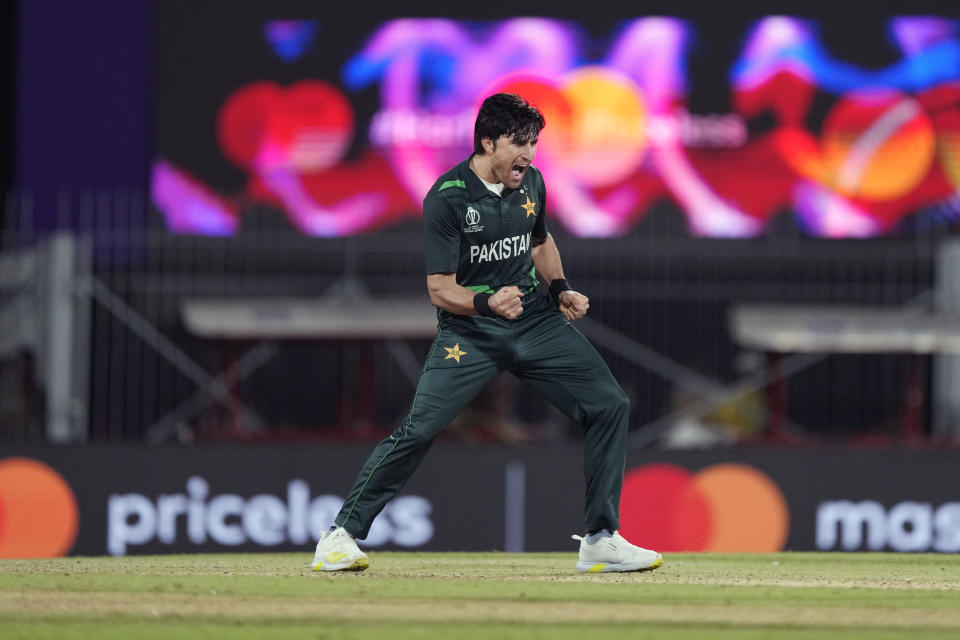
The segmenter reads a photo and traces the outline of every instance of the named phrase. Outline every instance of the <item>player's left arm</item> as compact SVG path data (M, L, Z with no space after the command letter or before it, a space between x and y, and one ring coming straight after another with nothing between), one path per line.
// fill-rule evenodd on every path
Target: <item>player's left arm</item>
M542 240L534 238L531 255L537 272L545 282L550 283L552 291L565 281L561 259L556 245L551 234L547 233ZM589 308L589 299L584 295L571 289L558 291L556 296L559 308L568 321L574 321L583 317Z

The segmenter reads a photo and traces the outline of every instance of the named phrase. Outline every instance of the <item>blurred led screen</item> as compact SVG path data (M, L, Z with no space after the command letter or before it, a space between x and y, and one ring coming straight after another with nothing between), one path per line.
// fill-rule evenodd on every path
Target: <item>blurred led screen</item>
M212 28L175 4L161 3L157 42L157 75L152 199L171 232L228 236L241 231L248 215L272 216L305 234L330 238L386 229L419 219L423 196L435 178L472 152L472 125L481 99L498 90L519 93L541 108L547 120L535 162L547 179L551 223L582 237L612 237L634 232L654 207L668 206L691 236L748 237L776 233L773 219L786 217L801 233L824 237L864 237L902 233L924 227L955 228L960 208L960 33L957 20L934 17L895 17L872 23L879 46L853 54L822 21L784 16L758 16L731 29L679 17L629 17L587 26L572 19L524 18L483 22L430 18L337 21L327 17L237 16Z

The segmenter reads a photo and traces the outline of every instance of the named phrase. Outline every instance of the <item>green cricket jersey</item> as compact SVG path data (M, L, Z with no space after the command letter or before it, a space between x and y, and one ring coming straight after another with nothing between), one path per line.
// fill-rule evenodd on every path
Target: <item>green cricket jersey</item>
M456 273L457 283L478 293L492 293L505 286L516 286L526 293L538 285L531 253L533 239L544 240L548 234L544 217L545 187L541 173L533 166L528 167L519 188L515 190L504 189L502 197L491 191L469 167L469 158L441 176L431 188L424 200L423 219L427 274Z
M617 530L629 417L629 400L596 350L555 307L549 295L538 286L531 253L534 239L548 237L544 216L545 187L539 170L528 167L519 190L504 190L502 197L489 190L464 161L440 177L424 199L424 229L427 274L454 273L459 284L485 294L511 284L523 290L523 312L512 321L473 314L462 316L438 309L438 333L429 351L407 416L371 453L350 490L334 522L356 537L365 539L376 516L407 482L427 454L429 444L483 388L504 371L510 371L583 427L585 447L583 471L586 482L584 521L586 531Z

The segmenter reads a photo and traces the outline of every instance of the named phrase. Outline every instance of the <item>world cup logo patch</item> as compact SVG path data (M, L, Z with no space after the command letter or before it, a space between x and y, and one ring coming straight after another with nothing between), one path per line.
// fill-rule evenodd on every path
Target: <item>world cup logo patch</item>
M479 224L480 220L480 212L471 206L468 206L465 216L465 224L464 233L473 233L483 231L483 226Z

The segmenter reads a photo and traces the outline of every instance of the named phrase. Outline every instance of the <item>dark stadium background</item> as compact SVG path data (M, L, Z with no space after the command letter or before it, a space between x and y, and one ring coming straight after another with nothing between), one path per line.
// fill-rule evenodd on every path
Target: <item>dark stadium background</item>
M387 10L363 3L100 0L24 0L0 6L0 124L3 128L0 185L5 193L0 251L14 257L38 250L40 264L55 231L81 238L95 286L78 314L89 322L86 341L69 367L82 392L67 409L51 409L44 339L0 351L3 417L0 421L0 455L33 455L77 479L83 471L63 461L74 445L97 466L133 447L139 452L160 444L164 460L176 460L176 447L206 446L201 451L215 459L218 443L268 443L263 460L282 465L284 446L301 447L348 448L347 467L330 475L339 483L352 473L358 450L388 434L405 412L413 390L408 369L417 368L430 340L296 339L269 341L248 373L241 368L261 340L207 338L189 330L182 315L184 301L195 297L320 297L337 287L359 282L374 298L398 295L426 303L415 220L347 238L308 238L268 210L252 210L235 236L218 238L170 234L149 196L151 163L159 154L223 189L242 187L244 176L221 157L208 125L230 89L261 76L281 83L308 75L338 83L343 63L375 25L394 17L436 15L436 4L418 1ZM873 451L954 450L960 440L960 426L935 417L936 355L931 353L823 354L805 359L742 349L732 337L729 312L738 304L855 305L884 310L934 307L939 252L956 236L956 223L907 226L883 237L833 240L809 237L785 211L762 236L746 239L693 238L676 207L661 203L624 236L605 239L577 238L557 224L552 225L571 281L591 297L591 325L583 326L631 397L631 445L645 464L654 461L679 423L688 418L704 429L692 444L767 470L790 498L801 495L802 469L777 478L773 461L794 451L810 462L821 449L840 459L818 486L825 497L846 455L859 476L880 472ZM502 5L496 10L461 3L443 6L444 17L481 22L512 17L511 11L575 21L598 43L629 16L668 15L688 20L699 28L689 61L688 108L697 114L730 112L727 73L745 29L759 17L781 13L815 19L836 58L878 69L896 60L884 27L893 14L935 14L960 19L954 2L645 2L629 6L562 1ZM540 446L556 448L568 462L580 438L573 424L508 376L483 394L440 439L442 444L466 442L486 447ZM310 18L322 12L323 34L343 58L280 63L262 47L243 47L243 38L269 18ZM180 474L175 466L137 485L128 474L92 496L97 529L84 532L82 552L100 554L106 493L183 491L183 478L204 466L193 457ZM949 501L929 478L916 481L917 494L892 492L874 496L860 483L849 499ZM684 412L720 388L759 372L768 376L715 410ZM807 498L789 540L793 548L813 548L814 504ZM13 279L13 261L2 261L0 310L36 283ZM377 109L375 84L353 97L359 121ZM198 382L178 354L184 355L212 378L222 373L217 391ZM814 129L828 106L817 102L810 115ZM672 456L675 462L698 470L702 459ZM46 322L34 306L20 322ZM549 464L535 455L532 468L549 472ZM65 415L57 430L49 427L55 410ZM240 483L235 490L255 493L260 485ZM904 468L913 473L924 465L912 457ZM219 461L211 466L222 479L230 475ZM283 479L272 478L270 491L282 493ZM513 454L490 454L501 464ZM538 537L532 547L551 548Z

